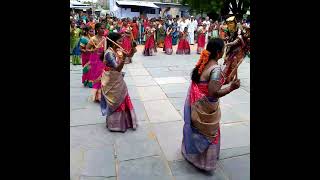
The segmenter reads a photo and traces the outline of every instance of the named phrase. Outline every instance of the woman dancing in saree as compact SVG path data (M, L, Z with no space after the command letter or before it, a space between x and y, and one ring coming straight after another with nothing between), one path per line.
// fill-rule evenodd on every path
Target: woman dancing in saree
M197 48L197 54L200 54L204 48L205 46L205 38L206 30L204 26L200 25L198 29L198 33Z
M238 66L243 60L245 56L246 52L245 51L245 43L243 37L243 33L237 26L237 22L235 16L232 16L226 20L228 28L227 36L225 40L226 40L226 56L224 59L224 63L225 67L223 71L224 71L224 73L228 78L226 79L226 83L229 83L233 78L234 80L236 70Z
M125 132L128 128L137 129L137 124L136 115L130 98L126 84L124 80L124 75L121 71L124 65L124 59L125 57L123 53L117 49L117 46L111 42L112 41L107 40L107 45L108 49L106 50L104 63L107 64L101 79L102 89L101 87L102 93L101 102L100 102L102 114L106 116L106 127L111 131L116 131ZM113 41L119 44L123 42L120 34L116 33L110 33L108 37Z
M143 54L146 56L152 56L155 54L154 45L155 47L154 33L154 29L149 28L151 27L146 27L145 31L146 39L144 50Z
M103 35L105 30L105 25L104 27L101 23L97 23L95 26L95 30L97 34L91 38L86 47L87 51L90 52L89 63L89 83L92 83L93 90L92 93L92 101L100 101L101 97L101 90L100 92L101 84L100 80L104 67L103 61L102 63L104 51L106 39Z
M164 47L164 40L166 36L166 31L163 25L163 21L161 20L157 26L156 33L157 47L162 48Z
M133 41L132 30L130 26L129 26L127 22L123 22L123 24L122 28L120 32L124 37L123 38L122 46L127 52L131 53L132 47L132 39ZM132 62L132 57L127 56L125 59L125 63L127 64Z
M90 52L87 51L86 48L87 45L90 39L90 38L94 36L94 31L91 26L87 27L84 27L84 33L80 40L81 56L83 69L82 82L85 87L89 87L92 88L92 83L89 83L89 62Z
M181 149L183 157L196 167L203 170L208 171L215 170L217 161L219 159L220 145L220 127L219 123L221 116L219 104L219 98L224 96L240 87L240 80L233 80L230 85L222 89L222 85L225 79L218 61L222 56L224 52L224 40L217 38L209 41L205 51L204 49L201 54L198 62L192 73L192 82L185 102L184 111L184 116L183 139Z
M70 25L71 29L70 30L70 35L71 39L70 44L70 52L72 56L72 64L75 65L79 65L81 64L81 60L80 55L81 55L80 46L80 35L81 31L80 29L76 27L76 23L75 20L71 20Z
M166 54L171 55L173 51L172 46L172 28L170 27L169 26L166 33L166 37L164 41L164 45L163 50L164 50Z
M173 32L172 33L172 45L177 45L178 41L179 34L178 27L177 19L174 19L174 21L172 25Z
M177 54L190 54L190 47L189 43L187 39L188 39L188 29L189 28L185 27L183 32L181 32L180 37L179 44L178 42L178 47L176 53Z

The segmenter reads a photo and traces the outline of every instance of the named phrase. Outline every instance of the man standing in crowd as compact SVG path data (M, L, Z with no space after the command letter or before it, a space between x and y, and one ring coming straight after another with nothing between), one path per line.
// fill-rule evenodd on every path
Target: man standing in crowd
M204 20L202 24L205 25L206 29L206 31L209 31L210 23L208 15L205 20L205 22ZM206 44L208 41L208 33L206 33Z
M188 25L189 40L189 44L192 45L194 45L194 35L197 28L198 23L197 22L194 18L195 17L191 16L191 19Z

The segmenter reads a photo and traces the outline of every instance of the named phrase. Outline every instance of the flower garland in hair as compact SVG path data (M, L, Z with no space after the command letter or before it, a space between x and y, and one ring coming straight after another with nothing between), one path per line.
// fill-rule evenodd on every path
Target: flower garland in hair
M203 50L201 53L200 57L196 65L197 68L198 66L198 73L199 75L202 74L203 71L205 66L207 63L209 59L210 52L206 50Z

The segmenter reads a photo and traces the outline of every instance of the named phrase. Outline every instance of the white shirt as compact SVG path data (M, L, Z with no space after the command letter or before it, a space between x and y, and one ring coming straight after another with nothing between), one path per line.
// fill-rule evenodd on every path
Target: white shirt
M209 20L205 20L206 21L202 21L204 22L202 23L206 25L206 30L209 30L210 22Z
M180 31L183 32L185 27L188 27L188 23L186 20L185 22L181 21L180 24Z
M197 23L198 25L197 21L193 20L195 21L190 21L190 23L188 25L188 32L194 32L197 28Z

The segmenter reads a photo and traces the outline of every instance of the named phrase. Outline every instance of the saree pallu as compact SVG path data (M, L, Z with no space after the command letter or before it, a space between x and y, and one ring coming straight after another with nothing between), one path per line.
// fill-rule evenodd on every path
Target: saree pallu
M139 27L138 27L137 23L132 23L131 28L132 26L132 32L134 40L137 40L138 38L139 31Z
M179 34L180 33L176 32L174 34L173 32L172 41L172 45L177 45L178 41L178 38Z
M167 35L164 41L164 50L166 54L171 55L173 51L172 46L172 36L171 35Z
M164 46L164 40L166 36L166 33L163 27L162 27L158 29L157 32L156 39L157 37L157 45L159 48L163 48Z
M204 33L200 33L198 36L197 52L197 54L200 54L204 48L205 46L205 34Z
M89 85L89 63L90 53L88 52L82 52L81 55L83 71L82 78L82 82L85 87L89 87L91 88L92 86L92 84L91 83L91 87ZM80 40L80 47L81 47L85 48L87 44L89 41L89 39L85 37L82 37Z
M101 84L100 79L102 74L105 67L101 59L101 55L103 52L103 48L99 48L98 52L91 53L89 59L89 73L88 77L89 81L88 86L90 87L91 85L93 89L92 92L92 100L95 101L100 101L101 97Z
M132 41L131 36L125 35L123 39L122 47L130 54L132 51ZM126 65L127 63L131 63L132 61L132 57L126 57L125 60Z
M110 70L108 70L103 73L101 80L102 87L101 88L101 93L102 93L100 105L101 107L101 111L103 116L107 116L106 119L106 127L111 131L116 131L125 132L128 128L137 129L137 124L136 115L128 92L126 84L123 78L123 74L121 72Z
M147 56L151 56L154 55L155 50L154 49L155 45L154 36L152 35L150 35L147 39L145 43L145 45L143 55Z
M181 149L184 158L198 168L203 170L210 171L216 169L216 164L219 158L220 148L220 129L219 125L220 119L220 111L218 101L212 98L208 97L208 82L201 82L197 84L192 82L185 102L184 109L184 118L183 137ZM200 127L194 123L198 119L195 119L195 104L202 104L198 102L206 98L207 98L212 106L216 108L214 112L217 115L208 117L198 116L203 123L210 123L214 125L206 128L206 126ZM207 132L209 132L209 135L203 135ZM208 108L204 106L203 109ZM207 115L206 113L203 114Z
M82 78L82 82L85 87L89 87L92 88L92 82L90 86L89 79L89 63L90 53L86 52L83 52L81 55L82 60L83 72Z
M77 39L77 43L76 45L73 49L72 54L72 58L71 56L72 60L72 64L75 65L81 65L81 56L80 43L80 39L81 38Z
M189 42L185 39L181 38L178 44L178 48L177 49L176 54L190 54L190 47Z

